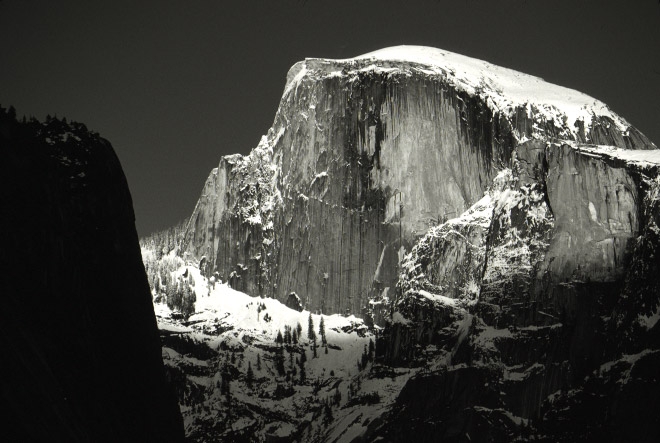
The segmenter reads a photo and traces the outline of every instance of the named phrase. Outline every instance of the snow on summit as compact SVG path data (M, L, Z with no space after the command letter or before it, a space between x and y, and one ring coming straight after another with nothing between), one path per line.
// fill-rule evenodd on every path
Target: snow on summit
M549 83L538 77L495 65L485 61L465 56L448 51L431 47L403 45L382 49L352 58L340 60L306 59L305 63L313 63L315 60L341 64L358 64L357 70L381 70L386 72L405 71L415 71L444 78L468 94L480 96L492 110L511 115L517 108L526 108L530 116L533 110L548 121L554 121L557 127L568 127L573 134L577 131L576 122L584 122L585 127L589 127L593 117L597 116L610 118L623 133L631 126L627 121L613 112L605 103L578 91ZM295 72L287 86L287 92L309 72L304 66L300 71ZM338 70L330 75L341 75L342 70ZM374 61L365 67L364 62Z
M540 110L544 109L551 113L553 107L566 116L570 123L581 120L588 123L593 115L609 117L623 129L630 126L624 119L613 113L605 103L578 91L546 82L541 78L492 64L488 62L435 48L419 46L397 46L379 50L354 58L356 60L366 59L400 61L427 65L436 73L445 75L457 85L470 94L478 93L483 88L482 94L491 99L499 110L503 111L510 107L523 106L527 104L534 105Z

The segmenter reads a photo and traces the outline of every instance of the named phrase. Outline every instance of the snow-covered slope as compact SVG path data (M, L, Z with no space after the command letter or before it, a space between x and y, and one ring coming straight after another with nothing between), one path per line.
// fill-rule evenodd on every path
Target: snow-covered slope
M252 344L260 342L270 346L275 343L278 333L284 334L285 326L296 327L299 323L303 328L303 336L300 341L309 344L307 337L310 313L316 335L322 318L328 343L342 348L342 352L333 353L330 365L322 355L317 359L310 359L308 365L308 377L313 378L326 371L334 370L337 376L344 378L357 372L356 363L373 334L369 332L362 319L351 316L313 314L305 310L299 312L272 298L256 298L242 292L234 290L225 283L209 283L195 266L183 266L174 274L175 278L189 272L194 280L193 287L196 295L195 313L188 318L186 324L191 325L183 329L173 329L182 332L199 333L206 336L207 343L213 350L220 347L243 348L246 342ZM178 324L171 320L171 312L165 303L156 303L155 308L161 329L168 329L167 325ZM324 349L318 349L317 354L323 354ZM252 363L256 365L256 354ZM320 347L321 341L319 336L318 341ZM228 331L222 333L216 331Z
M291 309L274 299L254 297L232 289L225 283L213 282L202 276L198 268L189 264L178 267L166 280L172 282L185 282L194 290L196 299L194 313L185 321L173 313L164 302L155 302L154 306L163 340L163 358L177 389L188 437L192 441L207 441L216 439L260 442L280 438L284 441L330 441L347 442L364 433L367 424L387 411L406 382L414 374L407 370L383 370L374 365L374 331L368 330L363 321L353 316L323 315ZM288 326L294 332L300 324L302 331L299 338L289 341L285 332ZM314 340L308 337L310 317L317 337L317 348L314 352ZM162 299L166 290L162 289L153 299ZM324 325L324 340L320 330L321 320ZM146 249L142 255L149 256L150 252Z
M604 103L578 91L549 83L540 78L502 67L484 61L439 49L419 46L397 46L376 51L354 58L358 60L368 59L379 60L392 60L410 62L428 66L432 72L445 77L470 95L478 95L498 111L511 112L518 107L532 106L547 119L559 122L566 119L567 128L575 128L578 121L589 124L594 116L609 117L623 132L631 126L624 119L616 114Z
M551 122L561 130L560 135L567 139L576 140L579 136L580 128L589 130L594 119L605 117L621 132L625 133L632 127L625 119L616 114L604 103L579 91L546 82L541 78L492 64L488 62L432 47L402 45L382 49L352 58L342 60L308 59L309 67L305 64L295 75L291 75L284 94L296 87L298 82L316 68L319 60L336 66L336 70L328 72L329 77L346 75L347 66L355 65L354 71L369 72L379 72L387 74L408 73L416 72L435 76L446 81L471 96L477 96L484 101L493 112L513 116L518 109L525 109L528 117Z

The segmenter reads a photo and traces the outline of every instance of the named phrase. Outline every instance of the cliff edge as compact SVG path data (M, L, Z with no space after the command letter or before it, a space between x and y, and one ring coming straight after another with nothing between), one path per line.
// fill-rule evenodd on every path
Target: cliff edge
M3 436L9 441L183 441L183 423L173 391L166 379L161 355L160 340L135 228L131 197L121 166L110 144L80 124L49 118L44 124L34 120L18 122L13 110L0 112L0 205L3 214L0 218L0 265L3 277L0 344L3 352L1 384L3 401L8 410L3 416Z

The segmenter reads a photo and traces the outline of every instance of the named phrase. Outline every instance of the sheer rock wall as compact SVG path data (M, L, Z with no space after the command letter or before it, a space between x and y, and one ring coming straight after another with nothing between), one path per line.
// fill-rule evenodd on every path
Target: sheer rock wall
M385 305L395 292L401 256L431 227L462 214L483 196L498 173L512 164L512 152L521 143L531 138L553 139L567 134L566 123L552 120L532 106L501 110L482 94L467 92L448 77L428 72L423 65L408 62L361 60L340 61L309 59L292 66L273 126L249 156L224 157L210 176L190 222L186 237L185 251L195 260L208 257L207 273L216 272L236 288L254 295L273 296L283 301L291 291L299 294L306 308L331 313L344 312L381 317L372 307ZM593 120L570 133L576 141L591 140L642 149L654 146L631 126L623 134L610 118L593 114ZM620 244L600 245L616 256Z

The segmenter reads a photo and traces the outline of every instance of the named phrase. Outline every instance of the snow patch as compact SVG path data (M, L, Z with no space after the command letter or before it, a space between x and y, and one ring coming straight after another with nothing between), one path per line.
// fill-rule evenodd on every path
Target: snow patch
M590 200L589 205L589 210L591 217L591 219L595 222L599 221L598 220L597 212L595 207L593 203Z
M579 152L591 154L601 157L607 157L624 161L629 164L642 168L650 168L660 166L660 149L640 150L633 150L623 149L611 146L596 145L596 146L573 145Z
M655 313L649 316L641 315L638 318L639 323L643 326L648 330L652 329L660 320L660 305Z
M630 380L632 369L639 360L647 355L659 353L659 350L646 349L636 354L624 354L620 359L602 364L600 367L600 372L608 372L619 364L626 364L629 366L621 373L621 377L617 381L618 384L627 384Z
M434 302L445 305L455 307L457 303L457 300L452 298L441 295L431 293L422 289L415 291L420 295Z
M392 316L392 323L397 324L408 325L412 322L411 321L405 318L399 311L395 311Z
M578 91L546 82L541 78L492 64L488 62L436 48L404 45L382 49L352 58L340 60L318 59L307 59L302 63L296 64L295 68L300 69L284 89L286 95L299 84L305 76L312 73L318 76L318 69L313 69L319 62L340 65L324 73L325 77L343 76L355 72L377 72L389 75L396 73L408 75L415 71L425 75L437 76L450 82L460 90L474 96L478 96L494 111L510 116L520 109L526 109L530 117L534 114L536 127L545 122L554 124L564 138L575 140L581 124L588 130L594 117L605 117L611 120L620 131L625 133L630 126L628 122L610 110L607 105L596 99Z

